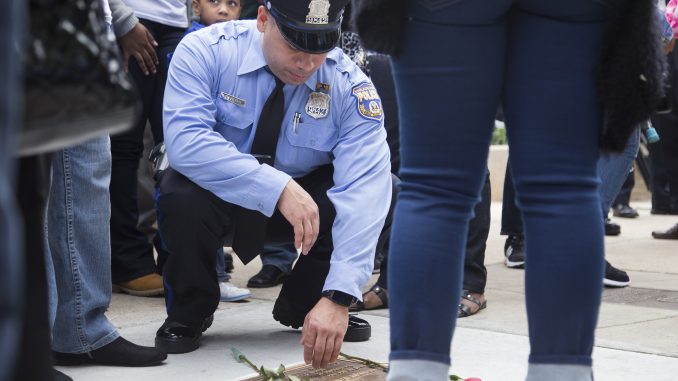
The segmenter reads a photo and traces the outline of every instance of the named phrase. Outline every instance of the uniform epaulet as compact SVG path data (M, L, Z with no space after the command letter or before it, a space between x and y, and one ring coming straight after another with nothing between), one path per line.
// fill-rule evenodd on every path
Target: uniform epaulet
M220 23L215 26L205 28L197 33L205 33L210 44L215 44L224 39L236 39L248 32L248 27L244 24L247 22L252 22L252 20L248 20L246 21L237 21Z

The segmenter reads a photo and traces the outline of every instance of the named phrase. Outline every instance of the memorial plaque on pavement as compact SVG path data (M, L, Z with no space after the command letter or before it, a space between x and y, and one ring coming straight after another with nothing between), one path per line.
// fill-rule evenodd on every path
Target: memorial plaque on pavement
M311 365L304 364L289 367L285 371L286 376L295 376L302 380L307 379L314 381L336 381L340 380L345 381L353 380L360 381L385 381L387 373L382 368L373 368L358 362L343 360L339 360L324 369L313 369ZM262 381L264 377L258 376L258 377L248 378L241 381Z

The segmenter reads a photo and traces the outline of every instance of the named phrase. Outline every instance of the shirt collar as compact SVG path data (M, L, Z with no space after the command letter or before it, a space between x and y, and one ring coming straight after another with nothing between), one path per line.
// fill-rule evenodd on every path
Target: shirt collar
M256 71L266 66L267 65L264 57L263 52L261 45L261 33L256 30L256 35L250 45L245 57L239 67L236 75L241 75Z

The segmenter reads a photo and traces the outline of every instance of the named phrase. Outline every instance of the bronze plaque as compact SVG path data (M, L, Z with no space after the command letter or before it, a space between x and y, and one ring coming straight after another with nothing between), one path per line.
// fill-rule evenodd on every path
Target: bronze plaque
M311 365L304 364L289 367L285 370L285 374L289 376L295 376L301 379L307 379L317 381L323 380L332 381L336 381L340 380L347 381L353 380L360 381L385 381L387 373L382 368L372 368L361 363L344 360L339 360L323 369L313 369ZM264 379L260 376L252 378L248 378L241 381L260 381Z

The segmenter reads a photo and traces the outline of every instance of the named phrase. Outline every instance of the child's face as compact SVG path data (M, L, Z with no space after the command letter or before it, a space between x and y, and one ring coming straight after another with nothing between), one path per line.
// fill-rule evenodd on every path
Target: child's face
M192 0L192 8L195 15L200 18L200 22L204 25L208 26L215 23L233 20L237 20L240 16L241 10L241 0Z

